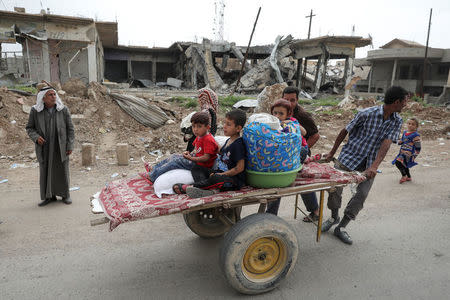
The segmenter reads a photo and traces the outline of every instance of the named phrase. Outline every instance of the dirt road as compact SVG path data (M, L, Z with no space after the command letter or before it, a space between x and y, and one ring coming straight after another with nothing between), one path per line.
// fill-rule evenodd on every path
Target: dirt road
M131 174L141 167L136 163L125 169L114 166L95 168L88 172L77 166L72 166L72 186L79 186L80 190L72 192L73 204L68 206L60 202L50 204L44 208L37 207L38 199L37 168L19 168L8 170L9 164L3 162L0 175L10 180L0 185L0 259L0 299L108 299L170 299L243 298L226 283L218 264L218 253L221 240L202 240L188 230L180 214L124 224L110 234L106 225L91 227L88 222L94 217L90 214L89 197L103 186L114 172ZM364 208L355 222L350 223L348 230L354 240L353 246L344 245L330 234L324 234L320 243L316 244L314 226L293 219L293 199L283 199L280 215L295 227L300 243L299 260L293 272L279 288L257 298L266 299L444 299L450 294L450 178L448 154L450 147L435 141L425 143L421 164L413 170L414 182L398 185L399 173L386 160L383 164ZM255 212L257 207L244 208L244 215ZM348 201L349 189L346 188L344 202ZM392 149L388 157L393 157L396 149Z

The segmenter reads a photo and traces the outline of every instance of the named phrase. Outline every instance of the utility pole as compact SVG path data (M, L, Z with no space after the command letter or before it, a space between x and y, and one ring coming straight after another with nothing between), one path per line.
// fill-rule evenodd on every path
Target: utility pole
M427 39L426 43L424 60L423 65L423 70L421 82L421 93L422 99L424 96L424 82L426 74L427 59L428 49L429 39L431 23L432 13L432 9L431 7L430 11L428 28Z
M237 90L238 86L239 86L242 74L247 60L248 54L252 39L259 17L261 9L261 7L259 7L255 21L253 27L248 44L242 64L241 68L235 87L233 91L229 96L232 96Z
M305 80L304 79L306 75L307 69L307 59L305 56L304 62L304 66L303 73L300 80L300 77L298 80L300 81L301 79L301 86L303 89L305 82ZM312 17L316 16L317 15L313 14L313 10L311 8L310 15L305 16L305 18L309 18L309 24L308 35L308 39L310 39L311 27L312 21Z

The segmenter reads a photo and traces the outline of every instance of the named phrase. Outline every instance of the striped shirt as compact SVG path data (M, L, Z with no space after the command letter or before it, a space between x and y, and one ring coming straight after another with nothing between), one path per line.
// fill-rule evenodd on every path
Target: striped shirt
M347 144L343 147L338 159L343 165L352 170L355 170L366 159L366 168L372 165L375 159L383 140L387 139L396 141L399 136L401 126L403 121L399 114L395 112L389 116L388 120L383 120L383 105L368 108L360 111L346 127L349 136Z

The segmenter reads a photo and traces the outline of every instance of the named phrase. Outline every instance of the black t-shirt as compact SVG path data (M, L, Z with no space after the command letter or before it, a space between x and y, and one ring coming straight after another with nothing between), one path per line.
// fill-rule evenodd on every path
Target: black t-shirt
M311 115L302 108L297 105L294 109L293 113L293 117L298 120L298 121L302 127L303 126L307 132L305 136L304 136L307 141L312 135L318 133L318 129Z
M221 149L219 154L218 165L218 169L223 172L231 169L235 167L240 160L245 159L246 155L246 151L243 139L241 136L228 146L229 138ZM245 171L231 177L236 179L239 186L245 185Z

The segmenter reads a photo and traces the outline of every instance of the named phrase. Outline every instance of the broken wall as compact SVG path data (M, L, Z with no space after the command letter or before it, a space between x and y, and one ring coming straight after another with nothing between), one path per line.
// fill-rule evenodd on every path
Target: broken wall
M81 79L85 84L89 83L89 73L87 43L79 42L61 41L58 45L57 55L59 55L59 60L60 82L64 83L69 80L69 67L68 63L74 56L79 49L80 51L70 64L70 73L71 77Z
M126 82L128 79L127 68L128 68L126 60L109 60L105 59L105 68L104 75L105 79L106 79L113 82Z
M152 62L132 61L131 60L132 77L136 79L147 79L151 80L152 76Z
M42 48L42 42L34 40L28 39L27 42L22 45L23 56L26 57L30 73L29 76L30 80L37 82L45 78L44 65L43 53Z
M156 81L159 82L164 82L166 81L168 77L172 77L176 78L176 65L175 63L171 63L157 62L156 65Z
M24 74L25 74L24 64L24 60L22 56L18 56L10 57L11 53L8 53L9 56L5 58L2 52L2 57L3 57L6 64L5 69L0 69L0 76L11 73L16 74L20 76Z

